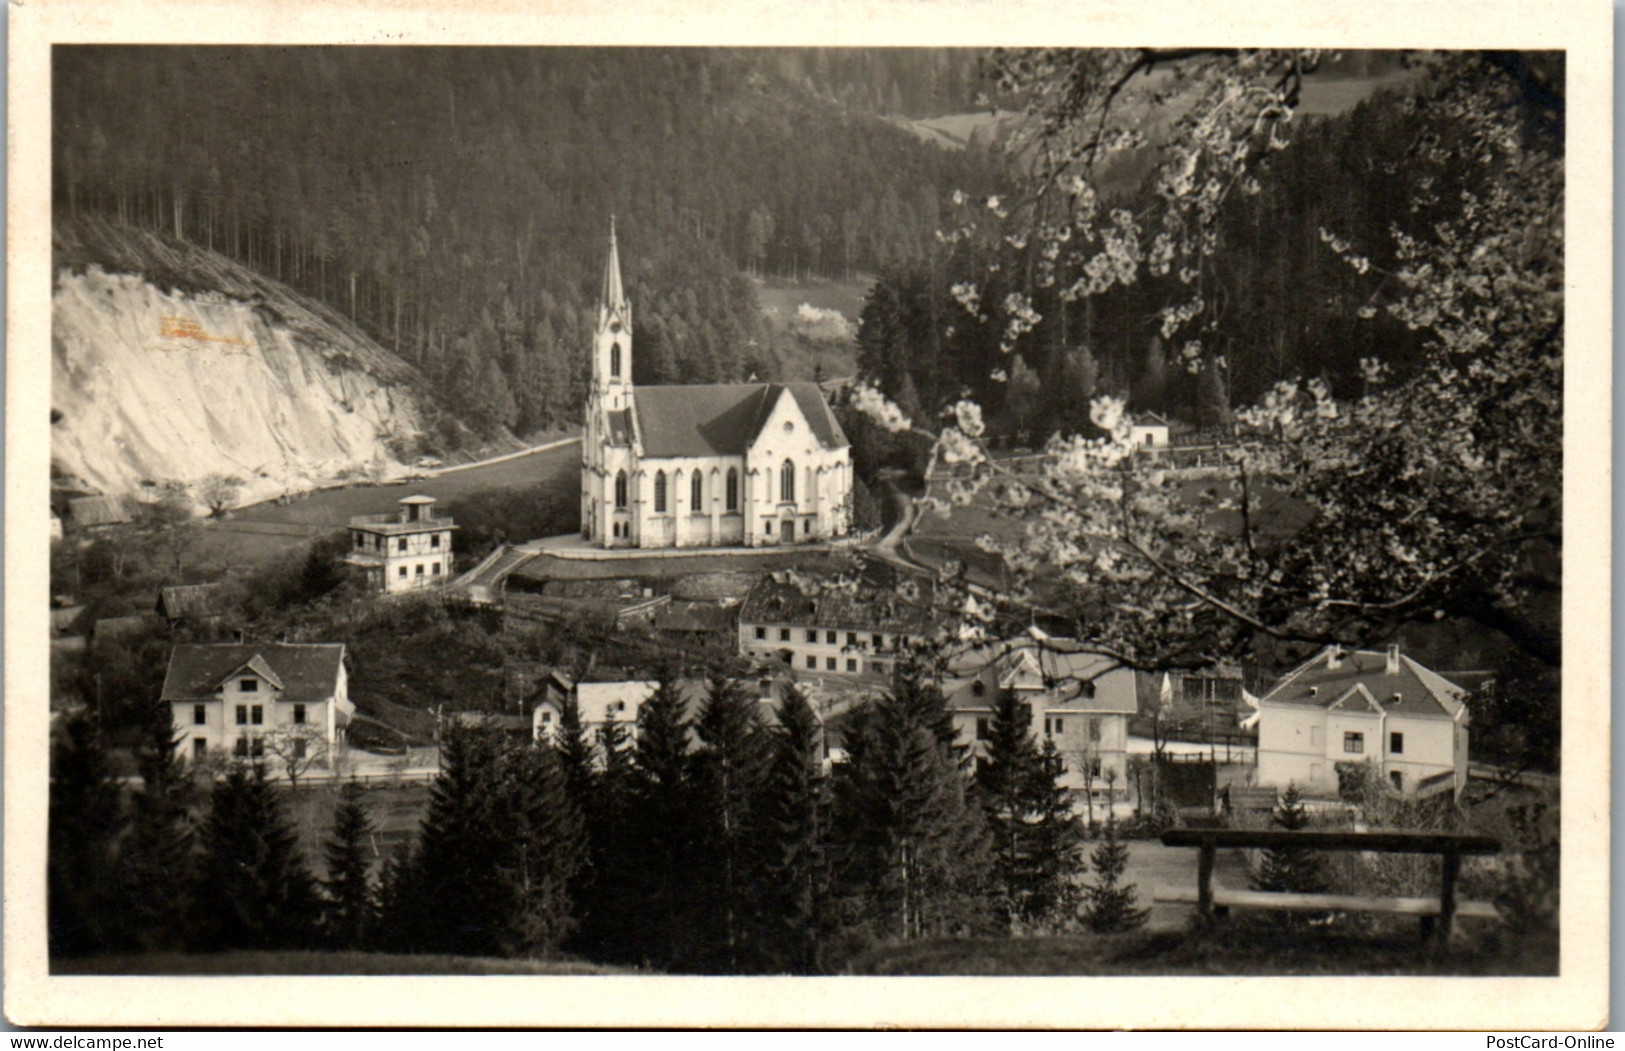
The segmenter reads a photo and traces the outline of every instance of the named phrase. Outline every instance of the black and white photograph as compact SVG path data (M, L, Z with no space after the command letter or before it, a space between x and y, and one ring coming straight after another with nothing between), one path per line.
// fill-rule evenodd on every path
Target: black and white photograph
M1408 36L1374 3L1351 29L1321 11L1270 21L1053 25L1053 9L937 32L855 6L804 37L744 38L740 21L579 18L576 33L497 4L490 21L360 9L317 36L314 22L162 4L163 25L14 15L10 95L38 132L10 165L6 728L7 1014L18 1024L696 1025L1443 1028L1607 1026L1610 256L1609 156L1579 158L1591 130L1609 142L1609 7L1506 3L1475 27L1428 3ZM987 977L1017 978L1003 1003L966 991Z

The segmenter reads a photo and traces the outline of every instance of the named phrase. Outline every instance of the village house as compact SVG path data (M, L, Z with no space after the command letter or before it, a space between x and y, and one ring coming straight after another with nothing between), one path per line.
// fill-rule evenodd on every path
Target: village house
M532 727L535 740L552 740L562 719L567 698L574 698L581 724L591 737L605 724L622 724L628 743L636 741L643 707L654 695L659 685L655 679L622 669L605 667L592 670L577 683L553 670L540 680L533 694ZM748 670L736 678L742 690L755 701L764 724L771 725L776 721L775 709L795 679L779 666L767 665ZM691 676L676 680L690 725L702 715L710 686L703 677ZM814 698L815 713L821 709Z
M739 653L755 659L778 659L805 676L824 675L835 677L867 676L887 682L901 652L928 639L939 619L931 604L930 584L888 573L878 580L871 576L856 583L823 587L786 572L766 574L751 590L739 608Z
M1405 796L1427 796L1448 792L1459 796L1467 781L1470 718L1461 688L1400 653L1397 644L1382 652L1348 652L1332 646L1287 675L1258 701L1257 783L1282 788L1292 783L1311 795L1336 796L1339 787L1338 766L1347 763L1369 763L1386 783Z
M1031 730L1040 743L1052 741L1063 763L1058 783L1075 794L1088 793L1103 798L1108 791L1107 776L1114 777L1119 795L1127 792L1128 727L1137 705L1135 672L1072 641L1045 637L1017 639L979 646L951 659L942 687L959 737L974 749L979 762L985 758L986 742L1001 692L1010 691L1031 708Z
M398 513L355 516L349 519L351 548L344 561L359 572L370 589L390 594L443 585L450 579L452 564L452 533L457 527L452 519L435 515L433 497L414 495L400 500Z
M1153 411L1145 411L1134 415L1130 423L1130 441L1138 449L1160 450L1169 447L1172 424L1167 418Z
M850 445L817 384L804 382L633 387L632 311L623 289L612 222L595 335L582 448L581 537L600 547L642 548L788 544L825 541L846 535L850 530L852 475Z
M249 758L264 755L267 735L280 732L290 735L296 753L308 747L303 739L318 739L330 756L342 746L345 729L356 709L348 698L344 644L308 644L182 644L172 650L161 698L172 707L175 729L186 757L195 761L214 753Z
M171 630L185 629L211 631L220 627L222 615L219 603L219 583L167 586L160 588L155 610L166 622Z
M115 496L105 495L90 495L70 499L68 503L69 519L78 530L89 532L104 531L116 526L130 523L132 519L127 502Z

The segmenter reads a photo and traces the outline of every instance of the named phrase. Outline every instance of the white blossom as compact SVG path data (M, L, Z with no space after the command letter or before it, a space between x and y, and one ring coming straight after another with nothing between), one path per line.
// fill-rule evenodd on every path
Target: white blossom
M894 403L889 400L877 389L867 384L861 384L855 390L852 401L853 408L874 420L889 432L898 433L908 431L912 426L911 422Z

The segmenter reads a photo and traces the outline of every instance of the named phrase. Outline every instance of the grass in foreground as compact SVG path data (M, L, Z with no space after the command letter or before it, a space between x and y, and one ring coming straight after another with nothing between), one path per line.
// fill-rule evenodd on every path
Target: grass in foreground
M864 975L1134 976L1445 975L1471 976L1556 975L1556 945L1535 941L1514 952L1482 937L1459 939L1438 955L1423 954L1413 926L1401 930L1271 930L1262 924L1221 925L1209 931L1144 931L1106 936L1086 934L1024 938L970 938L936 939L876 948L850 961L848 973Z
M234 951L219 953L164 953L103 955L52 960L51 972L55 975L422 975L606 975L638 973L629 969L608 967L570 959L540 960L434 955L405 955L357 952Z

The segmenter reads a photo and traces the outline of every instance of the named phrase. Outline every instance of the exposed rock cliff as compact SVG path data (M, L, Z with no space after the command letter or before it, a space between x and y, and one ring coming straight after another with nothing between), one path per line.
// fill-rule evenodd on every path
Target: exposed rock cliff
M167 480L191 484L216 473L241 479L244 503L361 474L396 475L421 454L469 439L468 430L437 407L420 374L334 311L205 248L99 222L59 228L53 244L57 274L53 302L52 449L53 475L110 494L126 494Z

